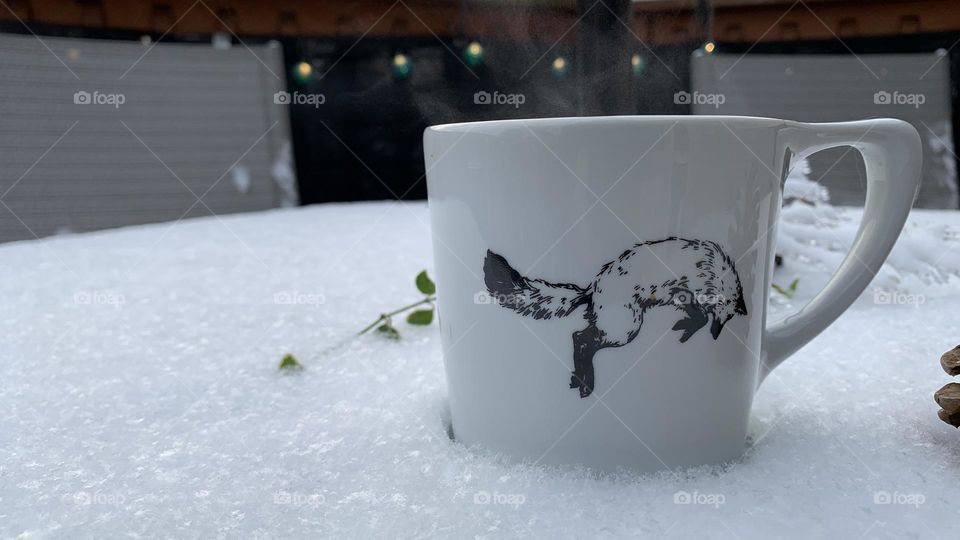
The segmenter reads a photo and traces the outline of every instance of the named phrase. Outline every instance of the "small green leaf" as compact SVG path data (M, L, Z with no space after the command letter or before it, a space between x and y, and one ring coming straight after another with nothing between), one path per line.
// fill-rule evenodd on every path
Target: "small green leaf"
M771 284L771 287L776 291L782 295L787 298L793 298L794 291L790 289L786 289L776 284Z
M433 295L436 291L436 285L428 276L426 270L423 270L416 276L415 283L418 290L425 295Z
M789 287L789 288L791 292L795 292L797 288L799 280L799 278L795 278L791 283Z
M407 316L407 322L414 325L427 325L431 324L435 310L431 309L423 309L414 311Z
M303 366L299 362L292 354L286 354L282 359L279 365L279 370L289 372L302 370Z
M400 334L388 321L377 327L377 331L389 339L400 340Z

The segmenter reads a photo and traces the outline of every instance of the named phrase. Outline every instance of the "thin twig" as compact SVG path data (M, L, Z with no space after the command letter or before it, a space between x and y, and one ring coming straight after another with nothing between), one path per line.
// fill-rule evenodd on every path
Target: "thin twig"
M429 296L419 301L402 307L390 312L381 314L379 318L365 328L358 332L357 336L362 335L376 327L379 324L387 320L393 316L423 304L432 304L435 300L435 296Z

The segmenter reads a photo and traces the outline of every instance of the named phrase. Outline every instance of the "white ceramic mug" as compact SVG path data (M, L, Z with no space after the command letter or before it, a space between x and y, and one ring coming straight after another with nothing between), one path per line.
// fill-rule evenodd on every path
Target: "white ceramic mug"
M880 267L900 233L919 186L922 147L916 130L903 121L887 119L813 125L767 118L707 116L650 116L509 120L428 127L424 140L442 339L453 433L457 440L527 462L585 465L603 470L627 469L645 471L728 462L743 454L752 397L768 372L824 329L856 299ZM850 145L862 152L867 170L867 198L861 226L847 257L825 288L800 312L781 322L765 326L782 189L791 160L830 147Z

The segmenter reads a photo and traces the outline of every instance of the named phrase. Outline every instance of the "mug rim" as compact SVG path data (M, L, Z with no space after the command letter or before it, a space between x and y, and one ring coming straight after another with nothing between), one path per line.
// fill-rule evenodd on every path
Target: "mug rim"
M726 122L757 125L784 125L791 122L788 120L756 116L728 115L615 115L605 116L558 117L507 119L451 123L432 125L425 128L425 132L481 132L485 130L514 127L518 125L530 127L560 127L584 125L610 125L634 123L638 124L675 123L684 123L691 124L711 122Z

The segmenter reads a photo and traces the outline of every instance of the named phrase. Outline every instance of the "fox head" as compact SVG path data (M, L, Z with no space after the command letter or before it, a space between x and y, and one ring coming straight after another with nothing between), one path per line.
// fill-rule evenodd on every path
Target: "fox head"
M685 312L686 316L675 324L673 329L685 331L679 341L684 342L709 322L711 335L715 341L720 335L725 325L737 315L748 315L741 283L733 262L717 245L712 249L707 249L704 258L697 263L698 272L690 290L673 297L684 299L680 302L675 302L678 308Z
M715 250L711 257L706 258L707 263L700 269L705 278L704 283L708 293L712 292L714 296L704 306L706 312L712 316L711 327L711 334L714 339L718 338L725 324L737 315L746 315L747 311L741 284L733 262L727 254L720 250L719 246L714 244Z
M711 334L714 339L718 338L725 324L737 315L746 315L747 312L742 293L739 289L734 301L727 300L714 304L712 309L708 306L706 309L707 313L712 316L711 330Z

